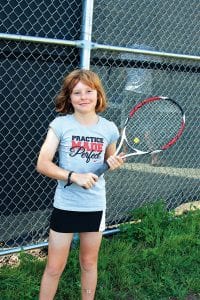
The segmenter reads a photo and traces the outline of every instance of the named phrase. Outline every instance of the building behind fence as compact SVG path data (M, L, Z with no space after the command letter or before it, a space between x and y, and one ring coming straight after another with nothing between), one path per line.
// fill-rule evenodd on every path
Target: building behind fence
M169 210L184 202L200 200L200 66L200 55L199 20L200 2L195 0L165 1L150 0L122 1L63 0L59 1L33 0L20 1L12 0L6 2L1 11L0 36L1 62L1 100L0 104L1 120L1 179L0 212L0 232L1 254L37 247L47 244L49 220L56 182L40 175L35 170L37 156L49 124L55 116L54 101L64 75L75 68L89 68L99 74L105 87L109 103L109 107L104 116L114 121L120 129L123 120L131 106L146 97L153 95L168 96L177 100L186 112L186 129L182 138L173 148L160 155L161 166L157 167L152 166L150 157L133 158L127 161L121 169L105 175L107 183L107 227L128 220L131 212L137 207L163 198Z

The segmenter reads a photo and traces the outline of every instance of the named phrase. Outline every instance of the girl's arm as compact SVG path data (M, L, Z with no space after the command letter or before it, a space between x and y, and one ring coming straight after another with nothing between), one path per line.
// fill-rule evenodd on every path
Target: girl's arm
M41 148L36 167L37 171L42 174L51 178L59 180L67 181L68 176L70 171L64 169L56 165L53 161L53 159L57 150L59 143L59 141L53 130L50 128L47 134L47 136ZM98 179L98 176L92 173L84 173L82 174L73 172L71 176L71 181L77 184L86 188L89 188L93 186Z
M44 175L54 179L66 181L69 173L68 171L61 168L54 163L53 160L59 144L59 141L53 130L50 128L48 132L45 140L41 148L40 153L38 159L36 168L38 172Z

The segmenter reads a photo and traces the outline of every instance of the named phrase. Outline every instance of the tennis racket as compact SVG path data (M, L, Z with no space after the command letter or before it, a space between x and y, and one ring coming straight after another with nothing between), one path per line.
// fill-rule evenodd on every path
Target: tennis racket
M174 100L167 97L155 96L146 99L137 104L129 113L128 117L125 121L121 136L121 139L116 151L116 155L122 150L124 145L130 152L123 156L122 158L138 155L144 155L157 153L166 150L174 145L183 133L185 126L185 115L181 106ZM101 167L94 172L96 175L100 176L110 168L106 161Z

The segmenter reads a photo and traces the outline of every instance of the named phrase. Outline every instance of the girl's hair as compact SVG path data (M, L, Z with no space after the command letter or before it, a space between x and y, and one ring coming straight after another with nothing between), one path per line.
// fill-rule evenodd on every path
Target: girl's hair
M72 114L74 111L73 105L72 107L70 96L74 88L79 81L87 85L91 88L96 90L97 92L97 102L95 110L98 114L98 112L102 112L106 109L107 105L106 97L105 92L100 79L98 75L92 71L88 70L77 69L68 74L66 77L64 77L61 89L55 100L56 111L63 114Z

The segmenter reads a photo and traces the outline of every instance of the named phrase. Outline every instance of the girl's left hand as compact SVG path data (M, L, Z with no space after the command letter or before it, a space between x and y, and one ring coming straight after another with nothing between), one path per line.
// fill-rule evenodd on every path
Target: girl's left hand
M120 154L116 156L117 155L114 155L110 156L107 160L108 165L109 163L110 170L114 170L114 169L118 168L123 165L124 161L124 159L122 158L124 155L124 153L120 153Z

